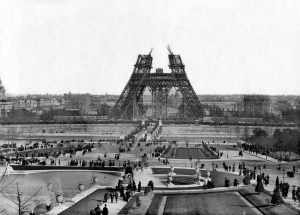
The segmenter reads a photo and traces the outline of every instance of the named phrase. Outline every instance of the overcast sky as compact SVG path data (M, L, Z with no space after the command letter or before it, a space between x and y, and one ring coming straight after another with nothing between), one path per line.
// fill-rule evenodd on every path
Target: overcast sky
M137 0L21 0L0 1L0 76L8 94L45 93L56 94L67 93L120 94L129 79L138 54L147 54L153 47L153 68L161 67L168 73L168 53L166 47L169 44L175 54L180 54L185 65L188 76L197 94L242 94L249 93L272 94L300 94L300 0L209 0L203 1L151 0L147 1Z

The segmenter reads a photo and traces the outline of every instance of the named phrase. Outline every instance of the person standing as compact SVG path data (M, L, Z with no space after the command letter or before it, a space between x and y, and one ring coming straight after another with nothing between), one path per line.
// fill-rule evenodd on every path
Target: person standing
M127 203L130 197L130 195L129 191L126 191L126 192L125 196L126 195L125 200Z
M105 192L104 198L104 202L107 202L108 198L108 194L106 193Z
M108 213L108 210L106 203L102 211L102 213L104 215L108 215L109 211Z
M111 203L113 203L114 194L112 192L110 195L111 199Z
M233 185L234 183L234 186L238 186L238 181L235 177L234 181Z
M138 186L138 192L141 192L141 181L139 181Z
M98 204L97 204L96 208L94 210L96 213L96 215L100 215L101 214L101 210Z
M265 184L268 185L269 184L269 180L270 178L268 174L267 173L266 180Z
M133 181L132 190L135 194L136 191L136 185L135 181Z
M118 193L116 191L114 195L115 199L115 200L117 204L118 197Z
M297 198L299 204L300 202L300 187L298 187L296 192L296 196Z
M294 202L295 204L297 199L296 192L295 187L297 187L293 185L292 196L292 198Z
M120 191L120 196L123 197L125 196L124 192L124 188L122 184L121 186Z

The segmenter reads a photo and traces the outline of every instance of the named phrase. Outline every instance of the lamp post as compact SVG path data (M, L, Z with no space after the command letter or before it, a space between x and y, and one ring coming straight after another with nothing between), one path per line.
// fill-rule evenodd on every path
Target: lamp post
M228 158L228 145L227 147L227 160Z
M283 172L283 183L285 183L285 175L284 177L285 173L284 175L285 171L285 168L284 167L282 168Z

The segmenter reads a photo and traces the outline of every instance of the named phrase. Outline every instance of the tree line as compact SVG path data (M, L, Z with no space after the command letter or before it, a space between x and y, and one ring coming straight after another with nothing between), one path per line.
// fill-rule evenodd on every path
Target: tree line
M244 135L244 140L251 144L247 144L247 149L248 149L254 152L260 153L274 157L281 160L290 160L292 153L300 154L300 129L283 128L285 129L275 129L272 135L268 135L266 131L261 128L256 128L252 130L252 134L248 136Z

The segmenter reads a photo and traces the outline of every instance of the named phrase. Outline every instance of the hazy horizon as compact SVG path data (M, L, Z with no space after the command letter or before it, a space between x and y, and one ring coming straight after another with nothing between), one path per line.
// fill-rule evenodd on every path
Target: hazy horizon
M153 69L160 67L166 72L171 72L168 68L168 53L166 48L169 44L173 52L181 55L189 79L197 95L234 95L253 94L276 95L300 95L300 40L300 1L294 0L288 1L273 0L259 1L237 0L193 0L186 2L175 0L160 1L156 0L146 1L130 0L105 0L101 1L91 0L82 1L78 0L68 1L55 0L47 1L28 0L24 1L10 0L12 1L0 1L0 77L8 95L82 93L120 95L130 77L138 54L148 54L152 47Z
M31 96L29 95L35 96L33 95L41 96L45 95L54 96L62 96L62 95L71 93L72 94L83 94L81 95L87 94L99 96L107 95L110 96L118 96L122 93L118 94L111 94L107 93L101 94L96 94L87 92L77 93L70 92L67 92L63 93L59 93L55 94L50 93L38 94L40 93L26 94L6 94L9 96ZM263 94L198 94L196 93L197 96L235 96L252 95L264 95L273 97L280 96L287 96L300 97L300 94ZM151 96L151 94L146 94L147 96Z

